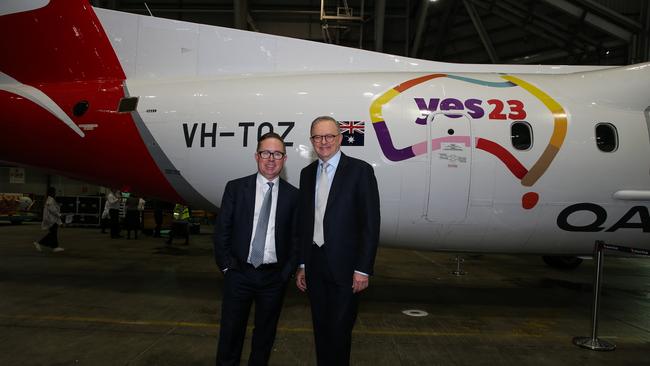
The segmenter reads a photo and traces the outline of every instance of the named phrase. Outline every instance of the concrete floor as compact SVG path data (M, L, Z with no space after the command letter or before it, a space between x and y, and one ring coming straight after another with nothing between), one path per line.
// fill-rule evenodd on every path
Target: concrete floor
M614 352L596 352L582 349L571 344L572 337L591 335L592 261L586 261L577 271L563 272L546 267L539 257L498 255L466 256L466 276L458 277L449 274L456 267L450 254L388 249L380 249L370 287L364 294L353 338L352 365L650 365L650 260L606 257L599 336L618 345ZM214 365L219 321L222 278L213 263L210 234L193 236L189 247L166 248L161 240L142 235L139 240L111 240L97 229L63 228L59 233L64 253L36 252L31 242L43 235L38 224L25 224L17 226L0 225L0 365ZM287 293L271 365L315 365L308 300L292 285ZM407 309L425 310L429 316L412 317L402 314ZM249 344L244 349L246 360Z

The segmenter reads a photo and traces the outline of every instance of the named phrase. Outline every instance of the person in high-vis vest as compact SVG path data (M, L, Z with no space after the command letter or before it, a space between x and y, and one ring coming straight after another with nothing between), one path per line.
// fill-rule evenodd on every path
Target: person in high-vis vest
M189 244L189 221L190 215L189 208L181 204L176 204L174 208L173 215L173 221L171 230L169 234L169 239L167 240L167 244L172 244L173 239L176 234L181 233L185 238L184 246Z

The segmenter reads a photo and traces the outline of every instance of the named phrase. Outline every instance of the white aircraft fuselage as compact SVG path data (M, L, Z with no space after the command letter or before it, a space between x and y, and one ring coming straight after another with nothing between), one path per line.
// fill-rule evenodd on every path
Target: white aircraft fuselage
M595 240L650 250L650 64L613 68L443 64L259 34L95 9L91 23L102 27L92 38L84 33L84 23L74 27L82 34L59 41L71 47L91 47L77 64L64 54L56 65L62 70L43 81L18 64L39 55L0 63L0 106L7 112L0 120L3 132L0 160L50 169L60 173L114 187L130 186L133 191L208 209L218 208L227 181L255 172L254 156L257 138L271 130L285 137L288 159L282 176L297 187L300 170L316 158L309 141L311 120L325 114L338 120L344 137L343 153L368 161L375 169L381 196L381 245L433 250L574 255L590 254ZM43 20L59 3L53 2L41 9L2 13L8 27L33 18ZM603 140L596 132L599 126L614 132L614 151L602 151ZM29 152L16 151L19 139L28 139ZM100 68L83 61L101 60ZM4 50L16 41L3 40ZM81 16L94 11L84 5Z

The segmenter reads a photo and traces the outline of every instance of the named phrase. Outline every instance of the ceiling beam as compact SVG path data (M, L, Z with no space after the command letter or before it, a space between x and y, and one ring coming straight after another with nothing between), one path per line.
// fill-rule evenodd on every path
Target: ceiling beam
M609 34L627 42L631 42L633 33L624 28L613 23L596 14L588 8L577 6L566 0L543 0L547 3L579 19L584 18L584 22L593 26ZM620 14L610 9L609 14L617 14L618 17L625 17ZM585 4L586 0L580 0Z
M234 24L236 29L241 29L246 30L247 28L248 4L248 0L233 0L234 8Z
M420 46L422 42L423 34L426 26L426 22L429 0L421 0L420 5L418 9L418 16L416 29L415 36L411 50L410 57L418 57Z
M374 22L375 26L374 32L375 36L375 51L379 52L383 52L384 32L385 16L386 0L375 0L375 20Z
M574 42L570 39L576 37L580 40L594 47L599 47L600 42L588 36L581 32L577 32L574 30L569 28L565 22L561 22L543 15L538 11L533 11L533 9L524 7L519 1L513 0L502 0L512 8L524 12L533 18L537 19L547 25L561 31L566 34L571 34L571 38L567 38L567 41ZM537 5L537 2L532 2L533 6ZM539 24L539 22L535 22L535 24Z
M643 25L637 21L626 16L604 5L592 0L574 0L580 3L584 5L584 6L605 17L606 19L619 24L620 25L633 32L638 32L643 29ZM645 3L647 1L641 1L641 3Z
M489 37L482 22L478 13L471 3L467 0L463 0L464 6L470 17L475 28L488 55L490 59L493 64L499 63L499 58Z
M438 27L433 43L431 54L432 59L436 60L444 49L445 41L447 35L449 30L453 24L453 21L456 10L460 2L456 1L451 1L446 3L446 7L441 21L438 22Z
M489 10L495 15L510 23L515 25L534 36L546 39L563 49L571 51L575 46L582 50L582 52L595 51L596 47L573 41L563 32L559 31L553 27L546 24L534 21L529 18L526 13L513 8L502 2L490 2L486 3L478 0L471 0L473 4Z
M535 64L544 62L550 60L562 58L567 58L571 56L588 56L582 52L584 51L575 48L572 53L567 50L549 50L523 56L516 57L506 60L507 63L516 64ZM604 43L602 46L603 49L612 49L626 47L625 43L619 40L612 40Z
M641 18L643 19L644 27L643 32L641 32L641 45L640 55L641 61L650 61L650 5L648 2L644 2L642 8Z
M255 31L256 32L260 32L256 25L256 24L250 13L247 13L247 23L251 30Z

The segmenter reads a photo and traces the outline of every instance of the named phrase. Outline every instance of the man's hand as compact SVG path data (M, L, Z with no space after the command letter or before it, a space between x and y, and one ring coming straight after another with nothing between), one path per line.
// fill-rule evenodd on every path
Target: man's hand
M353 283L352 285L353 293L357 293L360 292L364 290L368 287L369 283L369 276L365 275L355 272L353 275Z
M307 288L305 273L305 272L304 268L299 268L296 273L295 278L296 276L296 286L303 292L305 292Z

